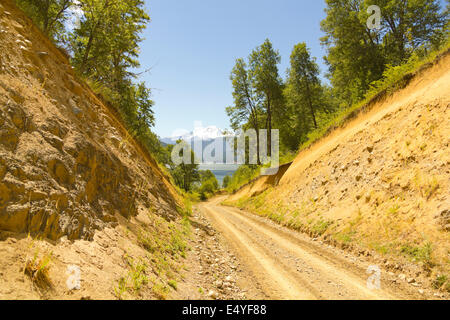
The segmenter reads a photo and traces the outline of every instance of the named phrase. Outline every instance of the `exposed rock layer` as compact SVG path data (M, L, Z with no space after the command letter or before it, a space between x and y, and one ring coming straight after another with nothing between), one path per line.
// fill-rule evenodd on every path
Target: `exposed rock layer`
M127 217L135 216L139 210L151 210L169 219L176 217L175 192L152 158L129 136L113 112L104 105L86 86L79 82L65 56L41 34L25 15L13 6L10 1L2 1L0 7L0 230L37 235L55 240L65 235L70 239L92 239L95 230L117 223L117 214Z

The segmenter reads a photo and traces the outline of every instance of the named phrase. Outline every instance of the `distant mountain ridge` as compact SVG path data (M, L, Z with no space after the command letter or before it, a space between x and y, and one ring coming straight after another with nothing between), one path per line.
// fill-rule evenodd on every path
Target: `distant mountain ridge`
M170 137L160 139L161 143L166 146L169 145L174 145L180 140L188 142L193 150L195 150L195 145L198 146L200 142L203 151L217 139L221 139L233 135L215 126L202 127L198 126L192 131L183 133L181 130ZM223 150L223 157L220 163L204 163L200 166L201 170L211 170L217 177L220 183L221 183L225 174L232 175L240 165L232 164L226 164L226 158L227 154L234 153L233 147L227 145L225 138L222 142ZM200 157L197 153L195 157Z

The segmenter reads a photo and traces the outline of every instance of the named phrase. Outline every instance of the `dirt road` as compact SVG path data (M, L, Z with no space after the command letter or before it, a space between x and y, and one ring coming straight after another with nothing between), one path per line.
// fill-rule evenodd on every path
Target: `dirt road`
M345 299L403 299L408 298L406 293L393 293L381 276L381 289L372 290L367 287L367 280L369 276L366 272L369 265L361 261L356 261L335 249L316 242L302 235L276 225L270 221L233 208L221 206L222 198L217 198L207 203L201 204L199 208L205 216L212 224L229 242L246 272L250 273L253 277L248 281L257 282L259 287L263 290L265 295L271 299L314 299L330 299L334 300Z

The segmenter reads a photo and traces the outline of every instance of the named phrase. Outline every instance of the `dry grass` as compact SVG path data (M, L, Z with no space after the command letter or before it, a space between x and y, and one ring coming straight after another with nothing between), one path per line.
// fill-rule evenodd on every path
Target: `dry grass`
M36 250L33 258L27 260L24 270L24 274L28 276L32 282L34 286L41 290L49 290L53 288L53 285L49 274L51 258L51 254L46 254L43 258L39 259L39 252L40 251Z
M169 292L169 288L165 285L161 284L155 284L152 289L154 295L160 300L166 300Z
M188 244L187 240L190 235L190 223L187 215L191 212L189 206L186 205L183 209L183 220L168 222L163 218L154 214L150 208L145 217L141 217L147 221L134 228L128 230L124 230L129 238L132 238L141 248L145 250L146 254L138 258L132 257L127 254L123 257L128 267L127 271L114 285L114 293L115 297L121 300L146 297L150 296L160 300L166 300L171 289L177 290L177 281L180 276L181 264L181 260L186 258L188 249Z
M126 254L124 257L125 262L128 264L129 270L126 276L120 278L116 287L114 287L114 293L116 297L120 300L124 299L125 293L132 293L139 294L141 289L145 287L149 282L149 278L147 274L147 269L148 267L146 263L143 259L134 259Z

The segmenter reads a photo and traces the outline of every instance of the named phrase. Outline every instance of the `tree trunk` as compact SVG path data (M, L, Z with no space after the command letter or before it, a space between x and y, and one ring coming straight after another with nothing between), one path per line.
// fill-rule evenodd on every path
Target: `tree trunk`
M260 152L259 148L260 144L259 129L258 119L257 112L256 108L254 107L248 91L246 91L246 92L248 103L250 107L250 119L253 123L255 131L256 129L257 147L257 164L260 165L261 165L260 156L259 152Z
M257 164L260 165L261 165L260 156L259 151L260 153L259 146L260 148L260 143L259 128L258 119L257 115L255 111L252 111L251 117L252 123L253 121L253 126L256 132L257 146ZM250 154L249 156L249 161L250 159Z
M50 5L49 0L48 0L45 2L45 6L43 11L44 13L43 29L43 33L48 36L49 22L49 9Z
M272 152L272 142L271 137L272 139L272 131L271 133L272 127L272 113L270 100L270 96L268 95L267 94L268 107L267 105L268 118L267 122L268 136L268 151L267 153L270 158L272 155L271 150Z
M85 70L89 54L91 49L94 36L94 32L93 30L90 34L87 46L86 47L86 48L80 68L82 72L87 71Z
M260 139L259 130L259 126L257 126L256 130L257 146L257 164L260 165L261 165L260 154Z
M184 174L184 188L187 193L189 190L188 177L188 173L185 167Z
M315 115L314 109L311 98L311 93L310 88L308 82L307 84L307 91L308 101L310 109L314 124L315 128L317 129L318 127Z

